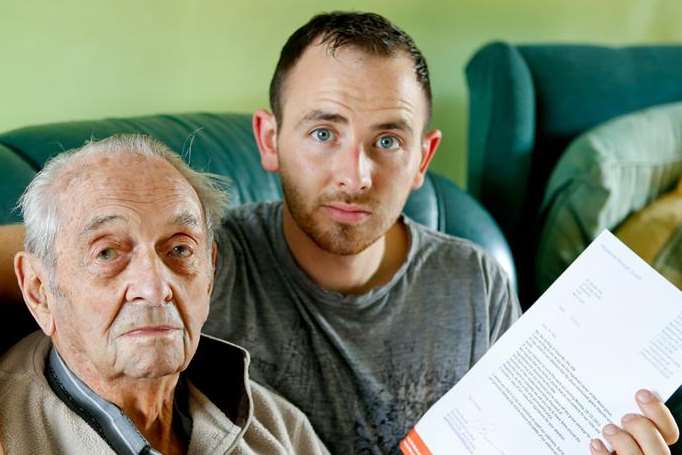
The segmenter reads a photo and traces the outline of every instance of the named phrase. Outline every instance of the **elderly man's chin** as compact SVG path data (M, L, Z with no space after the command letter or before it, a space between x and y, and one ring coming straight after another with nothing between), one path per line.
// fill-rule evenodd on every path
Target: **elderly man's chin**
M132 378L156 378L180 372L185 369L197 346L191 346L184 336L182 330L175 330L167 333L138 335L127 335L116 339L116 369L120 371L125 375Z

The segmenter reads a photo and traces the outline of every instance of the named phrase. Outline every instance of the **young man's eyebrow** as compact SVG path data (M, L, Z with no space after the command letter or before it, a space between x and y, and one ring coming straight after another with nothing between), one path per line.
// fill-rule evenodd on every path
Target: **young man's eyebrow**
M346 124L348 123L348 119L342 115L337 113L327 111L319 110L313 110L305 115L298 123L298 125L309 122L320 121L325 121L335 123Z
M103 216L98 216L92 219L85 227L80 233L79 236L84 236L90 232L94 231L107 224L112 223L116 221L126 221L123 217L119 215L105 215Z
M372 127L373 130L394 130L405 131L412 134L412 128L408 122L404 120L397 120L395 121L391 121L378 124Z
M302 118L298 123L298 125L310 122L321 121L325 121L333 123L348 124L349 120L344 116L340 114L332 112L320 110L313 110ZM398 119L377 124L372 127L373 130L394 130L405 131L411 134L413 130L409 122L403 119Z

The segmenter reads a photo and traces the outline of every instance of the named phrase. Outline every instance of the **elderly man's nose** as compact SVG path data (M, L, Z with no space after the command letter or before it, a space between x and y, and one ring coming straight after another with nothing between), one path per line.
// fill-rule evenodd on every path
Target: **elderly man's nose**
M129 268L129 282L126 296L128 301L143 300L148 302L157 304L170 302L173 298L172 290L170 285L169 272L161 259L157 256L155 252L150 252L139 255L133 259Z
M348 149L340 152L336 157L336 166L335 173L336 185L338 188L352 193L366 191L372 186L371 169L371 162L362 144L355 144Z

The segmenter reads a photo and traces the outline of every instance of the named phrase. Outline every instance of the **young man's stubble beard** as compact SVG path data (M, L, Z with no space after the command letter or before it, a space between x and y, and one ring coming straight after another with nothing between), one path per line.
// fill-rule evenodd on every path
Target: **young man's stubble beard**
M342 191L333 191L308 198L295 183L296 178L289 171L285 163L281 163L280 177L286 205L295 223L319 248L333 254L345 256L358 254L370 246L385 234L388 230L397 220L399 213L392 215L386 212L385 207L368 193L360 195L352 195ZM324 215L319 213L322 206L333 202L342 202L348 204L357 204L370 209L371 213L369 219L356 225L340 223L333 220L325 219Z

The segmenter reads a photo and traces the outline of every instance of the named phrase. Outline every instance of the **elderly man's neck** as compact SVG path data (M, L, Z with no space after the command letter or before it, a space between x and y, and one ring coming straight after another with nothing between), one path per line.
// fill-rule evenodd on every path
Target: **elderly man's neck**
M58 349L67 366L100 397L118 406L133 423L153 448L165 454L179 454L186 453L186 444L173 430L173 407L174 393L179 377L179 372L159 378L142 378L138 379L125 376L107 378L98 374L95 367L63 353Z
M176 374L156 381L149 380L132 382L128 380L129 385L120 384L121 387L115 387L110 390L111 397L105 398L118 405L133 422L138 429L149 442L152 447L165 454L185 453L183 442L173 430L173 394L179 375ZM138 389L137 394L126 393L126 390L134 390Z

